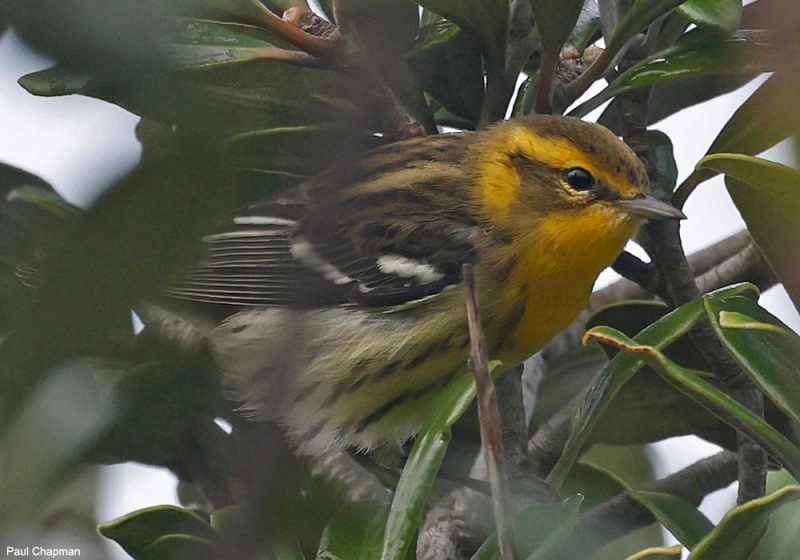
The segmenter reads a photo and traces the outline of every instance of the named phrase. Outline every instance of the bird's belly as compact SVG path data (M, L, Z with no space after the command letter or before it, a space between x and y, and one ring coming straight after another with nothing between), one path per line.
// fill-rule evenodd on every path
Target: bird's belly
M382 444L405 441L419 430L429 403L447 384L466 369L469 339L463 311L430 311L419 316L361 310L342 307L310 312L268 308L235 315L212 334L212 347L234 397L243 403L242 409L257 418L267 418L281 422L302 453L314 453L330 448L351 445L366 449Z

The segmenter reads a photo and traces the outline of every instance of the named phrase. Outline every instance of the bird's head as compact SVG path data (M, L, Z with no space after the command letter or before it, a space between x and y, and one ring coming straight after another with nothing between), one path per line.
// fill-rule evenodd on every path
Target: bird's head
M680 211L649 194L647 173L642 162L628 146L603 126L567 117L539 115L507 121L488 131L477 150L479 197L485 213L510 227L512 234L521 234L539 224L561 228L576 228L591 236L611 236L627 239L646 219L678 219L686 217Z

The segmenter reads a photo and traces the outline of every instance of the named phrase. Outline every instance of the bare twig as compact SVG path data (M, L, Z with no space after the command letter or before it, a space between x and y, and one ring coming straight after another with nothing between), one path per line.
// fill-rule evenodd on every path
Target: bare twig
M539 114L552 114L551 96L551 92L554 74L557 66L557 57L553 57L548 54L543 54L541 58L535 105L535 112Z
M309 54L324 60L330 55L330 41L310 34L298 27L276 15L258 0L253 0L253 4L257 9L259 16L258 21L263 27L279 37L294 45Z
M503 446L501 428L501 420L494 385L489 372L483 329L480 319L473 268L471 264L465 264L462 269L466 297L467 313L471 345L469 362L475 378L481 438L490 481L498 538L498 547L501 559L510 560L514 559L513 544L508 504L508 477L504 467Z

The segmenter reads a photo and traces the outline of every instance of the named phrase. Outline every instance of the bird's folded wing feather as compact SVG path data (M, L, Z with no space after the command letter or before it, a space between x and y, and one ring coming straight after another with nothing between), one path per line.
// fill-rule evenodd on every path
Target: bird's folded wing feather
M167 290L169 296L201 302L240 306L267 306L282 305L315 307L350 303L368 306L395 306L434 295L461 281L461 264L477 260L476 246L482 233L471 217L465 202L457 203L443 212L436 200L443 189L458 188L451 172L447 178L436 174L438 164L431 164L425 174L431 185L401 186L355 196L350 189L316 198L313 189L295 192L280 199L254 204L240 212L218 232L205 238L205 260Z

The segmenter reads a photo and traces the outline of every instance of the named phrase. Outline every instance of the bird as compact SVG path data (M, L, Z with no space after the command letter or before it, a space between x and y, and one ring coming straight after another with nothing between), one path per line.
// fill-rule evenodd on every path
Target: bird
M163 290L163 297L140 311L145 324L177 338L191 329L205 339L225 381L226 392L247 418L277 422L300 454L311 455L349 447L365 451L405 442L419 431L432 400L466 370L470 344L461 266L472 263L489 358L500 362L499 375L522 362L575 319L587 303L598 274L613 262L642 223L650 219L683 219L684 213L648 193L648 178L644 164L624 142L603 126L568 117L535 115L507 120L486 129L408 139L373 149L289 190L240 208L202 241L203 257Z

